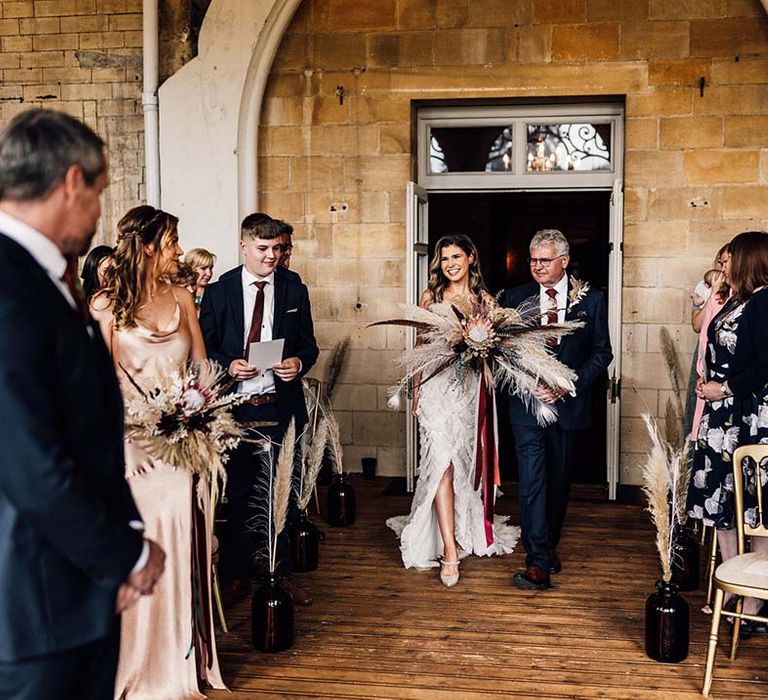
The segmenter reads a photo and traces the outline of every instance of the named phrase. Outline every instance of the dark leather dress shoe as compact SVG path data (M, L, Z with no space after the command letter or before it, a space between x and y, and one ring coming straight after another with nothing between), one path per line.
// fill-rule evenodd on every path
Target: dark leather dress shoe
M549 574L557 574L561 572L562 568L562 564L560 559L556 552L553 550L550 554Z
M760 621L746 620L741 623L739 631L739 638L742 640L750 639L754 635L763 635L768 634L768 625Z
M223 607L227 608L231 607L251 594L251 584L248 580L231 579L224 584L221 594Z
M518 573L513 576L513 586L520 589L527 590L544 590L551 587L550 576L546 570L537 566L529 566L524 572Z
M296 605L305 606L311 605L313 601L312 597L308 592L297 585L294 581L289 578L284 578L281 584L284 590L289 594Z
M739 634L739 638L743 640L748 639L754 635L763 635L768 634L768 623L762 621L752 620L743 620L740 626ZM764 603L756 614L762 616L768 615L768 603Z

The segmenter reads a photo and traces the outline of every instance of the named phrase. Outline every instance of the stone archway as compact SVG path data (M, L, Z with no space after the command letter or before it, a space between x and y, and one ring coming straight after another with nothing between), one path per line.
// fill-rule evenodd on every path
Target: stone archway
M256 43L246 76L240 107L238 130L238 172L240 215L244 216L257 208L258 186L257 158L258 136L262 103L273 60L285 31L302 0L276 0Z
M216 253L220 271L238 263L239 223L243 215L257 207L257 145L261 105L272 62L283 35L302 0L212 0L200 33L198 55L164 83L159 92L160 102L161 200L163 207L179 216L185 245L206 247Z

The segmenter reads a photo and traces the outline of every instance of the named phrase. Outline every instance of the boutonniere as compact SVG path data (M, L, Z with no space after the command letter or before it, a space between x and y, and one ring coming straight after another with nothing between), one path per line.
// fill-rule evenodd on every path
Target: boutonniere
M569 311L579 304L588 292L590 288L588 283L571 276L570 281L571 289L568 295L568 303L567 310Z

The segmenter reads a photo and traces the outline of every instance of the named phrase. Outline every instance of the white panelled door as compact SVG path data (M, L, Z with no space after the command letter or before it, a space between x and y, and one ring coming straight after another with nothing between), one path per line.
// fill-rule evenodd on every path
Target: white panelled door
M426 189L410 181L407 186L407 243L406 266L406 304L417 304L421 293L426 287L428 276L428 198ZM406 483L408 492L412 492L414 488L415 470L418 457L418 437L416 419L411 413L409 399L406 406ZM405 330L407 347L412 348L415 343L415 330L410 328Z
M618 178L614 181L610 203L610 214L609 233L610 237L608 307L608 323L614 358L608 369L609 377L606 435L607 476L609 500L616 500L620 476L619 472L621 397L621 342L622 338L621 317L621 304L623 260L623 181Z

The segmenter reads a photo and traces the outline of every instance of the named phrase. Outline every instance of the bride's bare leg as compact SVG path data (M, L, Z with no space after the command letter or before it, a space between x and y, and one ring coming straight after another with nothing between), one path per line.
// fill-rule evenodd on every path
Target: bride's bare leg
M457 548L455 537L454 495L453 482L453 465L451 464L445 471L442 477L435 496L435 506L438 522L444 545L443 560L449 562L457 562ZM457 573L457 565L443 567L443 573L449 575Z

